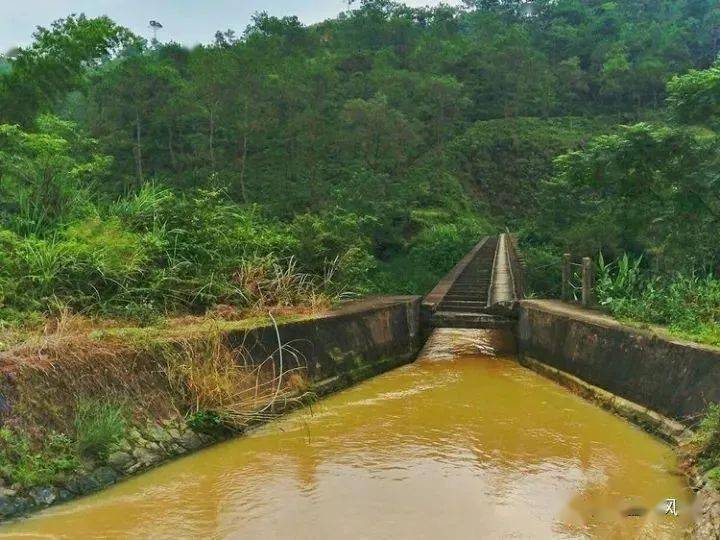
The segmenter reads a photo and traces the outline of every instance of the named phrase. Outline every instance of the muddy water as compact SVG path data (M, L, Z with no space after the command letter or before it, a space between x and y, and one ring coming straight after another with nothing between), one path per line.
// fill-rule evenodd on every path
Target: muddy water
M274 423L247 437L219 445L118 485L99 494L49 510L30 519L0 529L0 537L123 538L504 538L677 538L687 521L690 496L670 449L644 433L505 358L488 356L493 344L478 332L451 332L435 336L421 361L375 378ZM671 517L653 509L668 498L676 498L680 517Z

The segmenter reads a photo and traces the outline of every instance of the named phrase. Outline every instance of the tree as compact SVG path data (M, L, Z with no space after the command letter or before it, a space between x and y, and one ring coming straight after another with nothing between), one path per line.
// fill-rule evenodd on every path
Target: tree
M43 115L36 121L35 132L26 132L16 125L0 125L0 206L6 219L5 225L10 226L18 233L39 233L62 221L70 219L74 213L83 209L90 204L90 193L108 174L111 162L109 157L97 153L97 142L87 137L73 123L61 120L53 116Z
M217 172L216 147L216 140L219 123L224 119L221 113L224 102L227 103L230 94L238 92L234 85L238 77L233 71L234 66L230 61L229 52L223 47L200 47L192 53L189 67L191 78L189 90L194 97L206 119L207 131L205 139L207 143L207 154L211 172Z
M463 115L471 106L471 100L466 97L464 87L458 80L451 76L432 76L421 81L420 88L421 103L417 104L423 119L427 121L434 139L433 144L440 146L452 133L453 127L459 122Z
M28 48L21 48L10 61L11 70L0 78L0 121L15 122L30 126L39 112L48 111L71 90L79 87L88 68L98 65L101 61L118 54L128 47L139 47L143 43L127 29L116 24L107 17L88 19L83 15L56 20L49 29L40 26L34 34L35 42Z
M166 126L160 127L158 137L148 137L148 133L154 122L162 117L159 113L163 108L178 92L180 81L177 71L170 64L155 61L152 56L136 55L110 65L98 75L92 90L93 99L96 104L99 122L95 126L95 131L98 136L111 143L122 159L123 150L130 147L137 187L145 182L145 140L149 140L157 147L163 147L158 142L164 138L167 131Z
M715 249L713 240L720 231L720 198L718 188L720 173L720 155L716 139L699 136L691 131L674 127L642 123L626 127L619 134L599 136L584 149L568 153L557 159L557 175L547 183L544 201L554 222L553 229L576 246L582 246L584 250L604 248L617 256L623 251L640 252L647 249L665 253L670 267L674 264L682 267L705 259L704 264L710 263Z
M720 118L720 63L709 69L701 71L692 70L686 75L674 77L668 84L668 103L676 119L683 123L690 124L703 124L717 127L717 123Z
M359 159L370 169L391 170L406 163L413 154L418 141L417 135L411 123L403 114L389 106L385 97L380 94L369 100L359 99L348 100L343 107L342 118L345 123L347 136L346 141L346 148L349 153Z

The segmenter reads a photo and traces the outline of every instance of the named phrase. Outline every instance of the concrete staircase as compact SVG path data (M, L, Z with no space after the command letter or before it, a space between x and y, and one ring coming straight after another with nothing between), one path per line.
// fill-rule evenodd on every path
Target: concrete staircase
M493 328L511 328L516 323L511 309L518 297L514 288L514 283L511 258L515 252L509 244L510 240L506 234L498 237L486 237L453 269L423 301L423 319L426 325L432 327Z

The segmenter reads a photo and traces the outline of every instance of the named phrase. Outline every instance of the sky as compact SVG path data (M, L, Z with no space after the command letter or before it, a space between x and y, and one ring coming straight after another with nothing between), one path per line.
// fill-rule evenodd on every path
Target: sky
M348 8L345 0L148 0L0 0L0 54L16 46L28 46L32 41L32 34L37 26L47 26L53 21L72 13L85 13L88 17L106 15L122 25L147 38L153 37L148 22L155 19L165 27L157 33L159 41L176 41L189 46L212 41L216 30L234 29L239 35L250 22L252 14L258 11L265 11L274 16L296 15L307 25L332 17ZM433 5L441 2L434 0L405 0L405 4L413 6ZM460 4L460 0L445 0L445 4Z

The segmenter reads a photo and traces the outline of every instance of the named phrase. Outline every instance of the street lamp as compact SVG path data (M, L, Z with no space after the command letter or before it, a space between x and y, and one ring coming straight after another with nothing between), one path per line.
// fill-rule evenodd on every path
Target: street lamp
M163 28L163 25L159 22L155 20L151 20L149 21L149 25L153 30L153 42L157 42L157 32L158 30Z

